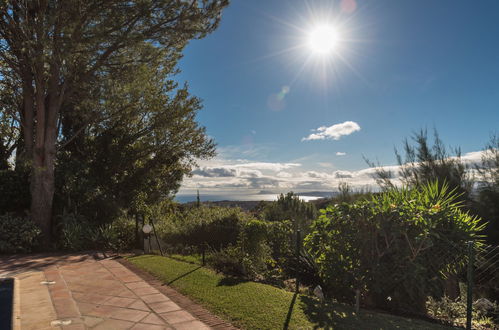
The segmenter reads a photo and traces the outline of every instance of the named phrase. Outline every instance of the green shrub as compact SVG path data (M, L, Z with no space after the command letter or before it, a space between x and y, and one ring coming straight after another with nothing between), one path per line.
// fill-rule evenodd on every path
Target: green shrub
M295 230L300 229L304 232L308 232L311 221L317 217L317 211L314 204L306 202L300 199L298 195L296 195L292 192L290 192L285 195L281 194L276 201L269 204L263 209L262 218L268 221L279 221L288 220L292 222Z
M21 171L5 170L0 170L0 214L12 212L23 214L23 212L29 208L30 201L29 184L29 175Z
M98 232L95 226L91 225L83 216L71 213L59 216L58 222L60 227L60 230L58 242L59 248L64 249L62 250L77 251L86 250L95 248L94 244L98 236Z
M478 219L462 211L456 195L445 186L432 183L417 189L396 189L372 197L371 201L360 201L354 204L343 204L329 207L321 212L321 216L313 223L312 232L305 238L305 245L317 264L327 292L337 299L351 302L357 289L362 291L365 304L387 309L399 310L407 312L424 313L427 296L442 296L442 283L446 275L458 271L466 260L466 241L478 238L477 232L481 230Z
M318 285L325 288L323 280L320 274L320 269L314 258L307 251L302 249L299 254L300 255L293 254L288 258L283 266L284 271L287 278L298 278L301 285L303 285L313 289Z
M289 256L294 254L295 248L296 237L296 233L293 229L293 225L291 221L285 220L281 221L269 222L267 224L268 238L268 243L271 249L272 256L277 262L281 263L285 263L285 261Z
M253 278L263 273L267 270L267 265L273 261L271 257L271 249L267 243L268 239L268 227L267 223L259 220L251 220L245 224L238 240L238 244L242 253L242 261L246 275Z
M230 245L220 250L213 250L209 253L206 261L213 269L217 271L227 275L240 276L245 276L246 272L243 265L243 254L239 246L234 246Z
M445 296L440 299L436 299L431 297L427 300L426 305L429 317L430 316L437 319L446 321L454 325L464 327L466 323L467 309L466 294L462 294L459 298L453 300L446 296ZM496 329L499 319L496 320L484 310L476 306L476 301L472 310L472 325L473 329ZM499 311L499 306L495 303L491 303L495 311Z
M238 208L230 208L214 207L212 208L204 207L190 209L182 213L177 213L170 216L157 222L157 228L161 238L167 244L171 246L179 245L186 246L198 246L207 245L218 250L237 242L243 224L248 221L249 216Z
M133 248L135 240L135 224L134 220L124 217L120 217L110 224L99 225L95 225L91 223L82 216L73 214L67 214L60 217L59 221L61 228L59 236L59 247L64 250L75 251L98 249L108 249L116 251L121 251Z
M135 221L136 220L122 216L116 219L116 220L109 224L101 225L99 228L99 235L100 245L105 247L114 251L123 251L133 249L135 242Z
M31 252L37 245L39 236L41 232L37 225L27 218L25 217L16 217L10 214L6 214L4 215L0 215L0 253L24 253Z
M258 220L250 220L243 225L237 242L219 250L212 250L208 258L208 264L216 270L229 275L233 275L242 276L253 279L258 277L262 277L265 272L267 272L269 264L274 264L271 255L271 250L267 243L268 237L268 223Z

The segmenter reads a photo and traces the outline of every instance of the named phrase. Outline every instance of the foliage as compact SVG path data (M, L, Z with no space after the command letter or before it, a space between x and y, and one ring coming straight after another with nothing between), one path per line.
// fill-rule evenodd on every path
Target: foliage
M360 200L366 200L370 199L372 194L371 188L367 186L354 190L348 183L344 182L340 182L338 185L338 195L328 198L322 198L308 202L315 205L317 209L323 209L330 205L345 203L353 203Z
M276 260L280 264L284 264L289 257L289 256L294 254L294 247L293 243L296 239L296 234L293 230L293 226L292 222L288 220L271 222L267 223L268 239L268 245L270 246L272 258Z
M245 224L238 240L238 247L239 245L242 253L242 264L246 275L253 278L259 274L264 273L267 269L267 265L273 263L271 256L271 251L269 246L267 243L268 239L268 228L267 223L259 220L251 220Z
M30 216L41 228L44 245L49 245L52 228L52 213L55 188L55 169L60 151L84 131L89 136L95 130L99 137L99 125L105 126L107 134L102 134L96 143L105 142L103 147L112 146L111 158L105 157L102 171L118 182L127 171L106 171L110 161L114 170L125 162L128 169L137 168L139 173L151 171L153 176L167 167L175 189L180 172L184 173L193 160L191 152L184 149L185 145L199 145L205 142L204 134L200 140L199 134L187 134L183 145L175 134L199 130L193 121L192 110L199 107L197 100L188 97L184 88L168 104L170 111L161 111L162 122L171 121L171 125L180 127L177 132L166 131L149 121L148 114L135 109L135 121L123 122L123 118L109 118L102 108L111 108L115 105L125 114L129 106L158 107L148 95L139 90L117 100L103 98L110 90L109 81L118 82L120 75L131 67L140 67L148 63L160 63L152 69L165 69L167 73L175 73L174 65L189 40L202 38L216 29L221 19L221 12L228 4L227 0L180 1L162 0L88 0L12 1L0 1L0 91L13 97L13 102L4 104L15 119L15 127L23 128L18 141L22 147L16 150L16 157L22 158L24 164L30 168L31 204ZM125 155L140 144L144 129L150 130L146 145L154 144L151 140L157 139L157 143L166 148L171 145L164 154L155 156L158 149L151 151L148 147L141 158L135 152L131 160L118 153L120 146L125 145L122 151ZM171 83L157 85L155 92L163 91L156 103L162 104L166 94L172 90ZM151 177L142 181L142 190L160 185L166 174L156 181ZM158 75L152 75L141 81L145 85L158 82ZM138 130L133 130L122 139L119 134L136 125ZM141 97L149 101L145 104L135 101ZM117 86L118 95L123 86ZM2 136L2 149L6 149ZM106 148L100 153L106 155ZM139 141L134 145L130 140ZM162 167L156 163L166 163ZM137 178L136 172L130 176ZM87 192L94 187L89 185Z
M486 147L482 155L482 162L476 168L480 176L480 180L478 184L478 208L477 212L481 217L487 221L485 232L486 232L488 241L492 244L499 244L499 135L493 135Z
M243 254L241 250L241 247L237 246L230 245L225 248L218 250L212 249L207 259L207 263L216 271L227 275L240 276L245 276L246 272L243 263Z
M23 214L29 207L30 198L29 191L29 176L20 170L16 171L7 169L5 170L0 170L0 215L9 212L14 212L18 214Z
M430 296L426 304L428 315L437 319L447 321L454 325L464 327L466 323L467 306L466 301L466 295L465 295L453 300L446 296L445 296L440 299L436 299ZM473 329L493 329L498 324L494 324L494 320L488 316L486 312L475 306L472 310L472 325ZM498 304L494 304L496 310L499 310Z
M199 99L190 95L187 86L179 87L173 80L171 74L175 69L177 58L171 58L167 64L160 58L134 66L128 65L126 70L110 75L93 97L83 102L74 103L71 107L82 108L78 111L65 113L62 122L65 148L58 154L58 166L55 173L58 177L56 195L59 209L64 208L84 214L93 221L101 222L105 219L111 220L120 214L122 209L144 212L147 207L168 200L178 189L182 178L190 173L195 160L214 156L214 142L205 135L205 129L197 124L194 118L202 106ZM78 134L78 138L72 139L73 134L87 122L89 116L102 119L88 124L86 129ZM147 51L147 45L143 45L142 51Z
M462 211L457 194L446 186L433 182L418 188L406 189L394 189L372 197L371 201L361 201L354 204L343 204L329 207L321 212L321 216L312 224L312 232L305 238L305 246L312 255L319 267L325 286L326 292L338 299L345 301L351 301L357 288L363 293L365 304L383 308L424 313L426 295L440 294L441 282L448 273L456 272L465 261L467 241L479 238L478 232L482 229L477 218Z
M0 253L23 253L32 252L37 247L40 230L31 220L25 217L16 217L11 214L0 215Z
M116 251L121 251L131 249L135 241L135 222L125 217L119 218L112 223L101 225L95 225L88 222L83 216L74 214L67 214L61 217L60 222L59 247L64 250L77 251L97 249L108 249Z
M239 236L243 225L249 220L249 216L238 208L206 207L191 208L183 212L178 212L158 221L157 229L162 240L167 244L171 245L200 246L207 245L217 250L237 242Z
M472 180L466 166L461 159L461 153L459 148L454 148L450 154L435 129L434 132L433 144L431 146L426 129L412 135L413 146L408 139L404 139L404 157L396 150L394 151L400 168L399 173L400 179L405 186L415 187L438 181L441 185L446 184L459 195L459 199L463 201L467 200L472 187ZM366 160L373 167L377 167L377 182L386 189L393 188L395 184L393 181L394 174Z
M92 244L96 239L97 234L92 226L90 226L86 220L81 216L74 214L68 214L60 217L60 226L61 226L58 245L62 250L79 251L93 248Z
M243 276L249 278L254 278L266 272L268 264L272 264L271 251L267 243L268 239L268 224L259 220L251 220L241 224L240 232L235 243L219 249L211 249L208 259L208 264L218 271L230 275Z
M334 303L322 303L312 298L302 295L295 295L291 292L268 285L225 276L196 265L158 256L143 255L127 258L132 264L152 274L163 282L172 286L180 292L199 302L209 310L229 321L235 326L242 329L357 329L364 330L379 329L438 330L451 329L444 326L415 319L410 319L381 313L362 311L356 314L351 306Z
M317 211L314 205L301 200L297 194L290 192L285 195L281 194L276 201L268 205L264 210L262 216L266 221L279 221L288 220L292 221L295 230L299 229L306 233L311 222L317 215Z
M135 221L125 216L121 216L115 220L111 223L102 225L99 227L100 235L100 240L103 244L101 245L114 251L124 251L129 250L133 248L135 243Z
M477 167L477 169L482 176L482 183L486 186L499 186L499 134L491 136L490 140L487 144L482 155L482 164Z
M3 104L0 107L0 172L11 168L10 162L13 152L17 146L16 143L19 137L19 130L17 126L15 117L10 110L12 109L12 104L14 103L14 99L12 95L5 87L0 84L0 104ZM5 64L0 58L0 70L2 70Z
M321 274L319 266L313 256L307 251L301 248L298 255L294 254L291 255L284 266L284 269L290 278L298 278L300 284L308 287L314 289L318 285L325 287Z

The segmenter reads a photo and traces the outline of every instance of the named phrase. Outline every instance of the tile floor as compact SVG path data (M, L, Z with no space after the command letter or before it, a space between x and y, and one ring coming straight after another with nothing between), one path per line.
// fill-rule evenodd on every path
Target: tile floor
M0 266L0 276L5 275L9 269L14 269L20 284L20 313L19 318L21 329L104 329L108 330L129 329L185 329L194 330L211 328L183 309L165 295L154 288L130 270L115 260L109 259L97 260L80 256L75 256L62 263L49 258L49 262L43 263L36 261L29 262L29 272L23 272L23 263L12 259L10 267L3 262Z

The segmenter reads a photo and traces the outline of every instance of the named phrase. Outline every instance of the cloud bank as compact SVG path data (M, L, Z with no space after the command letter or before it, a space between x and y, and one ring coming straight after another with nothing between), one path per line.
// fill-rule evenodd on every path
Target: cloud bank
M351 121L347 121L342 123L332 125L328 127L322 126L312 131L315 133L313 133L306 137L302 138L302 141L321 140L330 139L335 140L339 140L342 136L346 136L351 134L361 129L359 125L355 122Z
M193 194L198 189L204 194L256 194L263 190L267 190L277 193L292 191L298 192L311 191L336 191L340 182L346 182L354 189L370 187L374 190L378 187L376 181L376 169L368 168L352 171L334 169L333 164L327 163L318 164L317 169L313 170L299 163L257 162L245 160L236 160L216 159L203 162L202 166L194 170L191 177L185 178L179 194ZM480 163L482 152L470 152L462 156L461 160L471 168L476 164ZM399 166L384 166L383 169L391 172L395 184L400 183Z

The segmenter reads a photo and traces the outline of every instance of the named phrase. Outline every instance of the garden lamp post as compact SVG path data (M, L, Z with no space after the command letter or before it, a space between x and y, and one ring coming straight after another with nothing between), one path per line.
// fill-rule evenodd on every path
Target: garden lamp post
M147 224L145 224L142 229L143 232L145 236L144 237L144 246L143 244L144 249L144 253L150 253L151 245L150 238L150 234L152 230L153 229L151 225ZM147 241L149 246L146 248L146 239Z

